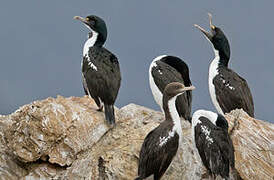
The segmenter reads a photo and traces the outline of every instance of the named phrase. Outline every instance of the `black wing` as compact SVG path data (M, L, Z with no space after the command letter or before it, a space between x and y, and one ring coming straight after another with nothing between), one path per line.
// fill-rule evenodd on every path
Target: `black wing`
M249 114L249 116L254 117L254 105L252 95L247 83L246 80L239 76L238 74L231 70L226 68L219 68L219 75L217 75L213 80L213 84L218 88L215 88L216 96L218 102L221 108L224 113L228 113L233 110L238 108L242 108L243 110Z
M119 64L118 60L115 55L108 51L107 49L99 47L91 47L89 50L89 57L83 57L83 61L82 72L87 84L88 89L90 93L93 98L99 98L106 104L112 105L115 101L120 87L121 78Z
M171 60L163 62L161 61L163 60L159 61L156 62L157 66L153 67L151 73L153 77L155 83L161 92L163 93L166 86L167 85L172 82L178 82L182 83L186 86L190 86L191 84L189 77L187 65L181 60L178 61L180 61L184 64L184 68L178 69L177 69L171 66L172 65L176 67L174 64L170 64L170 62L176 62L176 60L172 59ZM186 119L186 120L190 120L191 115L192 99L192 91L187 91L187 92L177 97L176 102L176 108L181 118L182 117ZM178 64L177 62L177 68L180 66L179 62ZM169 64L165 63L169 61ZM179 71L177 70L181 70L181 72Z
M168 134L169 130L164 128L162 124L156 128L149 133L146 137L144 141L140 152L139 159L138 173L139 177L145 178L153 174L154 174L154 178L158 179L159 178L163 175L169 166L178 149L179 141L179 136L176 132L171 140L170 138L166 143L165 143L161 146L159 146L160 141L160 137L164 137L168 136ZM164 131L162 130L165 129Z
M212 173L216 175L220 175L224 178L229 177L229 172L230 166L234 168L234 150L232 142L227 132L211 123L208 119L204 117L200 117L199 119L201 123L196 125L195 130L195 143L203 163L210 173ZM210 132L205 134L205 131Z
M208 143L206 141L206 137L202 130L201 125L202 124L198 124L194 127L195 143L196 147L201 158L202 162L206 168L207 169L211 172L210 165L209 166L209 161L207 160L205 150L207 149L207 145Z

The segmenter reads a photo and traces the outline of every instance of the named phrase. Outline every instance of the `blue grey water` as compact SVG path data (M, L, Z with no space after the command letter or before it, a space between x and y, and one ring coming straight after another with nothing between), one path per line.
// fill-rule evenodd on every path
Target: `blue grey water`
M208 12L213 13L213 23L222 28L229 39L232 54L229 66L247 80L253 94L255 105L255 114L256 118L274 122L273 110L274 102L274 41L273 0L225 1L194 1L178 0L168 1L164 0L150 1L145 0L133 1L116 0L112 1L94 1L89 0L75 1L62 0L56 1L12 1L1 1L0 12L0 58L1 62L0 71L0 114L8 114L14 111L19 107L32 101L58 95L67 96L80 96L84 94L81 82L81 57L83 45L86 39L88 30L79 21L73 20L73 16L78 15L85 16L89 14L95 14L101 17L106 21L109 32L106 47L119 57L122 74L122 83L118 98L115 105L121 107L130 103L135 103L159 110L153 98L149 87L148 76L148 70L152 59L161 54L166 54L179 56L189 64L191 80L197 89L193 92L193 110L204 109L215 110L211 102L208 90L208 67L214 55L210 44L192 24L196 23L208 29Z

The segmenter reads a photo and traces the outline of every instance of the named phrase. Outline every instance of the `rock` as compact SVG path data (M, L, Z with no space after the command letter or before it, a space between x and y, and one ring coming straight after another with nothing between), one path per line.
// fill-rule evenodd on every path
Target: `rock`
M98 112L95 103L89 98L85 96L80 98L74 97L66 98L59 96L56 99L50 98L40 101L36 101L28 105L22 107L11 115L5 116L0 116L0 179L37 179L42 178L53 179L134 179L137 175L137 169L139 152L143 141L148 132L155 128L164 118L163 114L141 106L130 104L120 109L116 109L117 125L112 128L107 125L105 121L103 112ZM273 168L274 134L274 125L269 123L251 118L241 110L236 110L226 115L230 125L230 132L235 147L236 167L244 179L272 179L274 172ZM163 179L200 179L205 170L197 153L193 148L190 125L187 121L182 121L182 125L184 137L182 144L174 161Z
M241 176L245 179L274 179L274 149L270 147L274 142L274 125L270 123L249 117L247 113L242 110L235 110L226 115L229 122L230 130L231 137L234 145L235 151L236 165L236 169L238 169Z

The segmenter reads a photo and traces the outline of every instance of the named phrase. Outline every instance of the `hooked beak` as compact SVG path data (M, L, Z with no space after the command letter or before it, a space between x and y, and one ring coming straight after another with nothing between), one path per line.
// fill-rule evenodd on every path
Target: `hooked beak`
M185 91L194 90L196 88L193 86L188 86L190 87L185 87L181 90Z
M209 20L210 28L211 32L209 32L204 29L198 25L196 24L193 25L200 30L209 40L213 40L212 39L214 35L215 34L213 34L215 27L212 23L212 15L209 13L208 12Z
M180 95L184 93L186 91L194 90L196 88L193 86L185 87L182 83L182 88L177 91L179 91L178 95Z
M74 16L74 18L72 19L79 20L84 23L87 24L88 22L85 18L78 16Z

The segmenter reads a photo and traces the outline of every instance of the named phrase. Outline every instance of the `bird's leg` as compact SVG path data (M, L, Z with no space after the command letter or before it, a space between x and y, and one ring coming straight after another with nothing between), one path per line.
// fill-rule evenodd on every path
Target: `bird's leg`
M95 102L98 107L97 111L98 111L102 112L104 103L103 103L99 97L98 98L94 98Z
M98 111L102 112L103 108L103 105L102 102L97 110Z

